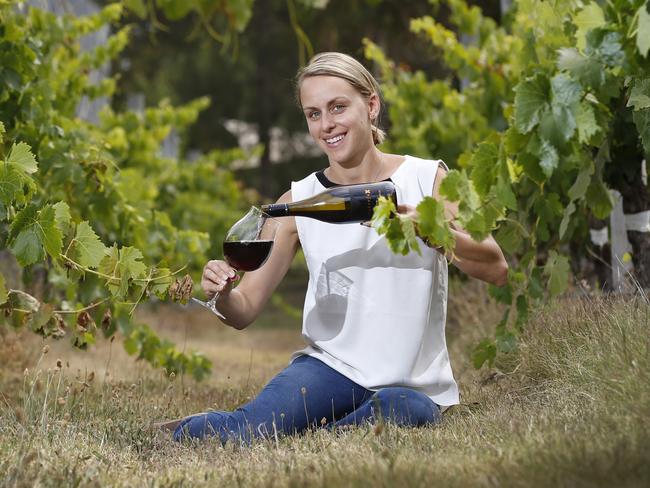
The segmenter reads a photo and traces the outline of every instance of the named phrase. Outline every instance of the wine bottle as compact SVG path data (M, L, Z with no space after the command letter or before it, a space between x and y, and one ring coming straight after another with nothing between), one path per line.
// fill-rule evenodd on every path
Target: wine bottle
M261 210L272 217L293 216L309 217L330 223L355 223L367 221L372 218L374 208L380 196L391 198L397 206L396 189L391 180L373 183L335 186L309 198L289 203L262 205Z

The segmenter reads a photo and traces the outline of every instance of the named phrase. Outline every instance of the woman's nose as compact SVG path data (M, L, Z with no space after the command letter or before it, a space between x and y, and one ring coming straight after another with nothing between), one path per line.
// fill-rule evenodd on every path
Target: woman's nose
M330 114L324 114L321 118L321 129L325 131L328 131L334 128L336 124L333 118Z

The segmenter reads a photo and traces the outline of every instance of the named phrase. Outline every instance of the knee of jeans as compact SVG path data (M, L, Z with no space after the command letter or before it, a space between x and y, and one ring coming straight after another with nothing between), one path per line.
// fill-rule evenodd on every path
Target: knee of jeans
M412 389L404 387L389 387L377 391L372 398L374 408L380 410L375 413L389 420L393 420L400 424L421 425L438 421L440 417L440 408L430 398L422 393Z
M223 437L224 432L222 427L223 415L218 412L211 412L209 413L197 415L186 419L181 422L174 432L173 437L175 441L179 441L193 439L202 439L206 437L218 436Z

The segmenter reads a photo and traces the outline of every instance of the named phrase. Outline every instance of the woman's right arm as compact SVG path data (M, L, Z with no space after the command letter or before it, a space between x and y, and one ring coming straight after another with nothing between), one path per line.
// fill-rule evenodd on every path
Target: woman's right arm
M280 225L276 233L275 239L271 254L265 264L257 270L245 273L237 287L233 289L233 284L236 280L235 270L224 261L218 260L209 261L204 268L201 285L206 294L209 298L219 291L220 295L217 301L217 308L227 319L223 322L237 329L243 329L255 320L289 268L297 250L299 243L297 231L294 217L284 217L279 219ZM276 203L288 203L292 201L291 192L287 191Z

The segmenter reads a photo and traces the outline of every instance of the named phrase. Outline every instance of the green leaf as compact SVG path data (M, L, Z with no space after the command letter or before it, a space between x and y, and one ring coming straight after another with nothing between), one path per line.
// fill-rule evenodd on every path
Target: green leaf
M24 267L35 263L41 260L44 256L41 243L34 227L31 226L20 232L10 247L19 264Z
M517 318L515 324L516 328L521 331L528 320L529 314L529 305L527 297L524 295L518 295L516 302Z
M636 110L650 108L650 78L645 78L641 79L634 79L626 107L632 107Z
M1 305L7 302L8 298L5 279L2 273L0 273L0 305Z
M571 200L578 200L583 198L586 193L589 186L590 185L595 168L594 167L593 162L589 161L586 166L582 168L577 177L574 183L568 191L568 195Z
M0 145L2 144L4 140L4 136L6 132L6 130L3 122L1 120L0 123Z
M577 106L576 115L576 121L578 132L578 138L580 143L588 143L592 136L596 135L601 129L596 120L592 106L586 102L582 102Z
M30 146L23 142L16 144L14 143L7 159L7 163L14 165L19 168L25 173L32 174L37 171L38 167L35 157L31 151Z
M565 235L567 229L571 218L576 209L575 203L572 200L566 208L561 222L559 230L559 235L560 239L563 239Z
M140 261L143 257L141 251L132 247L123 247L120 251L120 268L123 276L127 275L132 278L138 278L142 276L146 270L146 265Z
M605 25L605 19L603 11L597 3L589 3L576 15L574 16L573 21L577 27L576 36L576 44L580 50L584 50L586 46L586 35L589 30Z
M137 15L141 19L145 19L147 16L147 9L144 0L123 0L124 6L129 10ZM185 2L180 2L183 3Z
M559 254L555 251L549 251L549 257L544 268L544 273L548 278L548 287L551 297L554 297L562 293L567 289L569 274L569 262L567 257Z
M550 85L548 78L538 73L536 76L522 80L515 88L515 125L518 131L522 134L527 134L539 123L542 112L548 108L548 98Z
M546 140L542 140L539 154L540 158L539 164L546 177L550 178L553 172L557 167L559 163L559 158L557 150L551 143Z
M171 272L169 268L157 268L152 278L153 280L149 286L150 291L163 301L167 298L167 292L172 282Z
M92 229L87 221L82 221L77 227L75 236L73 242L74 260L84 267L91 268L97 268L102 260L107 254L107 249Z
M488 285L488 294L498 302L509 306L512 302L512 288L510 284L505 285L500 287L493 285Z
M500 246L506 253L511 255L517 253L523 241L520 228L517 224L507 221L501 224L494 237Z
M476 369L480 369L487 361L489 365L492 365L495 358L497 349L495 343L489 339L485 339L480 341L475 348L472 353L472 360L473 364Z
M56 259L62 250L62 238L60 230L56 227L54 207L47 205L38 212L35 206L28 206L18 213L11 225L9 239L12 251L21 265L25 266L33 264L44 258L44 251Z
M582 83L593 88L598 89L605 83L605 72L602 68L601 64L596 60L585 56L580 53L574 48L561 48L558 52L558 58L557 65L560 70L567 70L576 79Z
M418 228L420 236L428 238L431 243L437 246L441 246L448 250L453 249L455 242L454 236L445 221L444 207L443 203L431 197L426 197L417 205L418 217Z
M517 210L518 206L516 196L513 191L510 181L507 181L503 175L499 175L495 189L495 195L499 203L504 206L512 210Z
M647 57L648 52L650 49L650 14L648 10L649 3L647 2L639 8L638 15L638 20L636 44L639 51L642 56Z
M470 162L472 167L471 178L477 191L481 196L485 197L494 183L498 159L498 147L492 143L484 142L479 144L477 148L472 155Z
M69 205L65 202L61 201L53 205L55 212L55 218L57 226L61 232L65 234L67 230L70 226L71 221L71 217Z
M650 155L650 109L645 109L641 110L633 111L633 119L639 134L646 155Z
M53 258L58 258L62 250L62 235L56 221L55 209L52 205L48 205L40 211L37 223L37 227L41 240L46 251Z
M17 195L22 195L22 186L23 178L19 171L9 164L0 163L0 200L5 206L9 206L15 202Z
M600 178L593 178L586 194L586 201L587 205L597 219L603 219L610 215L613 208L613 201L609 191Z
M542 285L542 269L536 266L532 271L530 275L527 289L530 296L530 298L537 300L543 298L544 294L544 289Z
M496 346L498 351L504 353L509 353L514 352L517 348L517 339L514 333L510 331L497 331L496 338Z

